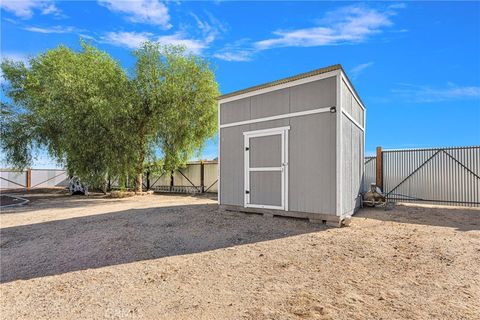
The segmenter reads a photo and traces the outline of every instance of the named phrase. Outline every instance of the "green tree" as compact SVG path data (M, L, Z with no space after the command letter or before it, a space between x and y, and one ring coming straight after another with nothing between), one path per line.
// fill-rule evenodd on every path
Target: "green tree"
M139 49L133 52L137 59L135 70L135 76L132 82L135 89L135 106L131 116L137 137L137 145L140 152L135 170L136 176L136 186L141 188L143 166L146 154L151 154L155 150L162 150L164 170L171 171L183 166L197 151L202 149L206 140L214 135L216 131L217 103L216 99L219 94L218 86L213 72L206 61L186 52L185 48L180 46L162 46L158 44L147 42Z
M81 41L82 48L78 53L62 45L30 60L28 66L21 62L3 61L1 67L8 84L3 88L12 105L2 102L1 117L2 149L8 161L18 168L24 168L32 163L32 150L41 147L46 148L51 156L66 165L69 173L92 185L101 185L107 176L135 176L137 192L142 190L142 175L145 167L158 169L158 163L162 165L162 170L173 170L184 165L190 157L201 150L206 140L214 135L216 128L216 97L220 94L214 75L207 62L186 52L185 47L163 46L153 43L146 43L133 53L137 59L133 78L129 79L121 66L107 54Z
M128 122L128 116L131 109L131 85L123 69L108 55L83 42L80 52L75 52L65 46L60 46L36 57L30 59L28 64L6 60L0 64L7 83L3 87L5 94L11 101L11 105L2 102L2 148L8 162L19 168L31 165L33 150L37 148L46 148L49 154L60 163L64 163L71 175L77 175L84 181L92 185L102 185L107 175L116 175L125 173L136 161L137 154L129 150L131 138L123 124Z

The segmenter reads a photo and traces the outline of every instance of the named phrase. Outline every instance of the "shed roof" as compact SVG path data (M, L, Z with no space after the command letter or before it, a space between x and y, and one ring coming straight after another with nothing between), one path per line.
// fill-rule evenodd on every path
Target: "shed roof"
M222 95L217 99L219 100L250 92L263 89L290 82L314 76L336 70L344 70L340 64L336 64L330 66L313 70L308 72L302 73L296 75L266 83L254 86Z

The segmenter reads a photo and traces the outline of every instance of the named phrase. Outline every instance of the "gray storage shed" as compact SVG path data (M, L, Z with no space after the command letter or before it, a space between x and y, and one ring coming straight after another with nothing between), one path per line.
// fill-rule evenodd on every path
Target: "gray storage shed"
M365 118L365 108L341 66L336 65L223 95L219 99L219 202L221 209L307 218L312 221L338 225L353 214L359 206L363 175Z

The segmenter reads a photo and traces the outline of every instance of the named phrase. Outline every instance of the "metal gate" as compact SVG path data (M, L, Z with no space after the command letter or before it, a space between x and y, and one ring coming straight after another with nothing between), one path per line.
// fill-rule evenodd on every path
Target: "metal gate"
M473 147L459 147L424 149L384 150L381 155L382 160L383 184L383 190L389 199L396 201L421 202L450 205L480 206L480 146Z

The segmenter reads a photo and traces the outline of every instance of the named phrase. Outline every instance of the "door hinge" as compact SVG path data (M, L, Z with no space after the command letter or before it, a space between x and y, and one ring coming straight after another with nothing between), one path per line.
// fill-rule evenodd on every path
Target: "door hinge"
M246 190L245 193L248 194L250 193L249 190Z

